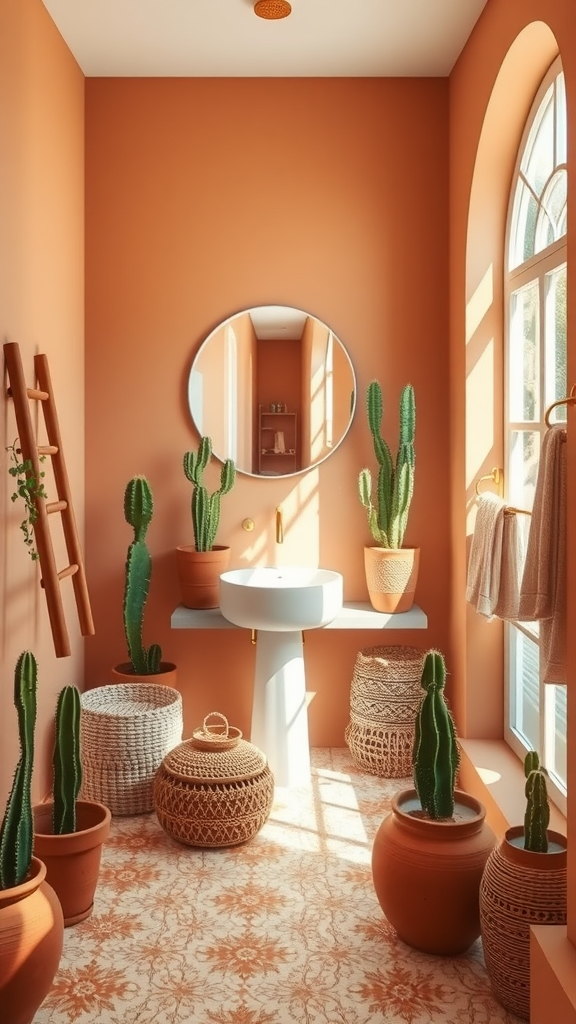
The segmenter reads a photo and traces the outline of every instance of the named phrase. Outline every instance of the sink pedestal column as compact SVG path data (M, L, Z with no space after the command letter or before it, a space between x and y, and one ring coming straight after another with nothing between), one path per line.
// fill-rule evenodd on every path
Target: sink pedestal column
M302 632L281 632L261 630L257 632L256 658L251 733L251 741L266 754L276 785L294 787L310 784L310 757Z

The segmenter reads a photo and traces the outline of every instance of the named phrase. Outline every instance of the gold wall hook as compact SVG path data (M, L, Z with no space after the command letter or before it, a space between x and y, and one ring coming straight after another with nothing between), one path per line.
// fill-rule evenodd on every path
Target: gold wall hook
M477 497L482 493L479 486L482 481L490 481L496 485L498 494L501 498L503 495L504 477L503 470L499 467L493 467L490 473L479 477L475 485L475 490Z

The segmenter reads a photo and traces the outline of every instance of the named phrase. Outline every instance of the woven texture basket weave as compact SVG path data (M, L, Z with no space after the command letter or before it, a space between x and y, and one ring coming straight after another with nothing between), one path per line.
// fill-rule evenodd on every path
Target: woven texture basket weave
M215 712L207 716L202 729L195 730L191 738L172 750L163 760L154 780L154 805L160 825L171 836L184 844L202 847L220 847L236 845L253 838L268 818L272 806L274 791L274 779L264 754L255 746L241 739L240 731L229 727L225 717ZM216 716L223 722L222 728L208 724L208 719Z
M421 677L425 652L412 647L389 646L367 648L358 652L352 678L350 698L350 721L345 731L345 739L355 764L368 773L388 778L411 777L415 719L422 698Z
M183 723L182 700L180 693L171 687L149 683L123 683L94 688L85 692L82 697L81 736L83 773L82 798L104 803L116 815L132 815L153 811L153 786L154 776L164 757L182 739Z

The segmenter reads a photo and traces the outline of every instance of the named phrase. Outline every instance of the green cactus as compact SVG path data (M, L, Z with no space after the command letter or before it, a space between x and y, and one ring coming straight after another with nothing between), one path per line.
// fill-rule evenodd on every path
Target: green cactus
M21 756L16 769L0 832L0 888L5 889L22 884L29 873L33 852L33 821L31 795L31 783L34 755L34 731L36 718L37 666L33 653L25 650L18 659L14 675L14 701L18 715Z
M386 548L401 548L405 536L414 487L415 463L414 441L415 433L415 398L413 385L405 385L401 393L399 409L399 443L395 465L388 445L380 434L383 411L382 389L378 381L373 379L368 386L366 397L368 424L372 434L374 451L379 465L375 504L372 499L372 475L368 468L361 469L358 480L359 499L367 511L369 527L376 543Z
M55 735L53 758L53 831L54 835L72 833L76 831L76 801L80 791L82 779L82 770L80 756L80 730L81 708L80 694L76 686L65 686L59 694L56 708Z
M415 787L423 810L433 819L453 817L455 783L460 758L453 720L445 701L444 692L446 670L444 658L439 651L431 650L426 655L422 672L421 685L425 691L415 723L415 736L412 757Z
M212 442L210 437L205 436L200 439L198 452L188 451L183 455L183 466L186 477L193 485L191 504L192 523L196 550L204 552L213 549L220 518L221 497L229 492L234 485L236 472L235 465L232 459L226 459L221 468L220 481L220 488L210 495L203 481L203 473L212 455Z
M527 800L524 822L524 848L533 852L547 853L548 843L547 831L550 819L550 812L548 800L545 770L540 767L538 754L534 751L529 751L524 762L524 769L526 778L525 793Z
M151 675L159 672L162 655L160 645L154 644L147 648L143 647L143 619L144 609L148 595L152 568L151 557L145 542L146 533L153 515L153 497L149 482L142 476L136 476L127 483L124 496L124 513L127 523L133 527L134 538L128 549L125 576L125 584L123 608L125 632L130 660L137 675Z

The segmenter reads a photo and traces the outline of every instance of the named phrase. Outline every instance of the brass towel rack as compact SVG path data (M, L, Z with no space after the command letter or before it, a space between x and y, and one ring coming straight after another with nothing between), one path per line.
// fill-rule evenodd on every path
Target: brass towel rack
M550 419L550 415L554 409L562 405L576 404L576 383L571 389L568 396L557 400L550 404L545 413L545 423L547 427L551 427Z
M482 493L479 486L481 482L489 480L496 485L498 495L502 498L504 479L503 470L498 467L493 467L490 473L479 477L475 485L476 496L478 496Z

